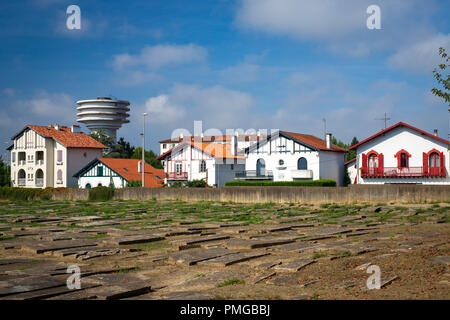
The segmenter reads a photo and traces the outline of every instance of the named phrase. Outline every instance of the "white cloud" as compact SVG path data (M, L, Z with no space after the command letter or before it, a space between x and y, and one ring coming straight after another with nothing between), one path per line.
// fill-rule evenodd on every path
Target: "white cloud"
M220 71L220 75L222 79L223 79L227 82L238 83L252 82L257 81L260 77L261 68L259 65L246 63L243 63L228 67Z
M125 87L132 87L146 84L150 83L154 83L162 80L162 76L156 73L148 71L144 72L140 71L124 71L126 72L119 73L115 81L115 84Z
M326 48L331 51L342 54L356 56L365 56L375 51L395 48L412 40L424 39L434 32L430 22L431 13L437 9L433 1L424 2L419 0L400 1L396 0L379 0L375 2L371 0L348 0L344 1L328 0L301 1L296 0L242 0L236 15L235 24L242 29L253 31L261 31L268 34L278 36L286 36L303 41L309 41L319 43L326 43ZM366 12L367 8L375 3L381 8L381 30L367 30L366 21L369 16Z
M189 44L187 45L157 45L144 47L137 55L123 54L115 55L113 63L114 67L119 70L127 67L140 66L144 65L151 69L156 69L167 65L198 62L204 61L207 55L207 50L200 46L193 44Z
M13 97L15 95L16 91L14 89L10 88L5 88L2 90L2 94L3 94L9 97Z
M398 69L413 73L420 73L429 74L443 61L438 52L439 47L450 48L450 34L438 34L435 36L402 48L393 55L389 57L388 64L391 68Z

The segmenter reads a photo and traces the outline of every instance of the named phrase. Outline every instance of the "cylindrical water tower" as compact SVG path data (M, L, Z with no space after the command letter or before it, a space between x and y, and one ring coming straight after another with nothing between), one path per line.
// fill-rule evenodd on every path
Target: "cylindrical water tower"
M117 130L121 128L122 124L130 122L127 120L130 102L122 100L118 100L107 97L99 97L96 99L76 101L78 105L77 110L80 111L77 115L77 122L84 123L91 132L95 132L101 129L109 136L113 136L117 139Z

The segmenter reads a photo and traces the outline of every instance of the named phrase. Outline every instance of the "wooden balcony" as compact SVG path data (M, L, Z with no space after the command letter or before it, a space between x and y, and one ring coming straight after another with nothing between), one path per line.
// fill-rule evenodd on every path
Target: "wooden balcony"
M188 178L188 173L186 172L166 172L165 174L165 178L168 180L187 180Z
M445 177L445 168L437 167L426 168L422 167L407 167L403 168L393 167L386 167L382 168L361 168L361 176L364 178L393 178L416 177Z

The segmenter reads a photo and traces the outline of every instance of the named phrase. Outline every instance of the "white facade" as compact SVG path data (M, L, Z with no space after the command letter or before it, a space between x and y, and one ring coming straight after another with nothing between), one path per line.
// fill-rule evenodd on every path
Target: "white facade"
M186 144L176 149L162 159L165 175L165 183L169 185L178 181L183 182L204 179L209 186L223 186L228 181L233 181L236 173L245 170L245 165L243 159L228 159L216 158L210 155L210 154L188 144Z
M88 189L101 186L112 186L113 183L114 188L124 188L127 184L127 180L122 177L112 170L107 166L101 162L97 162L97 164L78 177L78 188Z
M258 146L255 144L249 148L245 155L245 174L236 178L248 180L263 180L284 181L307 180L332 179L336 181L337 185L342 185L343 181L345 152L327 151L312 147L288 136L281 134L274 134Z
M450 184L449 169L449 145L447 141L408 125L399 123L385 130L385 131L363 141L359 144L353 147L357 152L356 162L354 164L357 172L356 179L356 183L361 184L409 183L424 184ZM354 179L350 182L354 183Z
M88 148L69 148L52 138L44 137L33 130L26 128L23 132L14 138L14 144L10 151L11 169L11 182L13 187L39 188L54 187L77 187L77 181L71 176L85 165L94 159L102 155L102 149Z
M354 184L356 180L357 172L358 171L356 167L356 158L355 160L347 162L345 165L350 181L350 184Z

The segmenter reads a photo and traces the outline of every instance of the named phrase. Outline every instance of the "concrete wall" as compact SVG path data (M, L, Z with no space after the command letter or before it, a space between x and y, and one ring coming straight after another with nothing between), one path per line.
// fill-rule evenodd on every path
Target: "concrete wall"
M160 200L211 201L226 201L248 203L276 202L281 203L297 202L312 203L351 203L355 202L386 203L390 202L403 203L446 202L450 202L450 186L383 185L355 185L347 187L225 187L214 189L192 188L132 188L116 189L114 198L126 200L149 200L153 198ZM53 200L84 200L88 199L89 190L77 189L64 189L68 192L55 191Z

